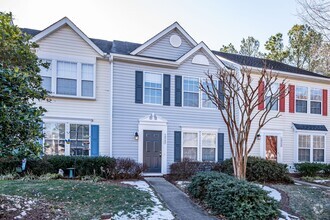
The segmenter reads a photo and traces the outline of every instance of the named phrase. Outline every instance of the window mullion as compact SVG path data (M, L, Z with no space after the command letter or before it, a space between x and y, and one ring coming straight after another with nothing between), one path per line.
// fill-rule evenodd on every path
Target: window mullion
M82 82L82 70L81 65L82 65L81 63L77 63L77 79L76 77L77 83L77 96L82 96L82 88L81 90Z

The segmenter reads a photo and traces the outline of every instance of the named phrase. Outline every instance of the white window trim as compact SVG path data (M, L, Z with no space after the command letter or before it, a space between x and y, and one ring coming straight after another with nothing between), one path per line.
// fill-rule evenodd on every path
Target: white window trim
M185 106L184 103L184 92L185 94L184 85L184 78L191 78L198 79L198 84L199 86L202 81L203 83L203 80L207 80L206 78L190 76L182 76L182 106L183 108L200 109L210 109L217 110L217 108L215 107L203 107L203 102L202 98L203 92L200 88L198 94L199 99L198 103L198 107L189 106ZM218 84L218 80L214 80L217 82ZM193 93L192 91L191 93Z
M201 128L203 129L195 128L182 128L181 133L181 162L184 157L183 156L183 147L184 149L183 142L183 134L186 133L196 133L198 134L198 138L197 155L197 161L202 162L202 147L203 149L202 142L202 133L214 133L216 136L215 157L215 161L213 162L218 162L218 129L213 129ZM189 147L191 146L187 146L185 147Z
M322 116L323 100L323 88L313 86L313 87L305 85L296 85L295 88L295 96L294 101L295 99L294 105L295 109L295 113L302 114L317 115ZM296 104L297 98L296 99L297 91L297 87L306 87L308 91L307 98L308 99L299 99L297 100L302 100L307 101L307 111L306 113L302 112L297 112ZM313 90L314 89L321 90L321 113L319 114L311 113L311 90Z
M317 88L311 87L309 91L310 107L309 109L310 113L310 114L315 115L322 115L323 103L323 90L321 88ZM312 113L311 112L311 103L312 101L315 102L319 102L321 103L320 108L320 114ZM321 98L320 102L319 100L312 100L311 98L311 93L312 95L311 91L314 90L320 90L321 92Z
M50 60L51 62L52 70L51 79L51 83L52 91L48 95L52 97L79 99L92 100L96 100L96 66L96 57L92 58L73 56L57 55L59 54L48 53L37 51L38 58L42 60ZM68 95L56 94L57 87L57 62L59 61L68 62L72 62L77 63L77 95ZM93 97L82 96L81 91L81 86L82 82L81 77L81 65L83 64L89 64L93 65Z
M163 100L164 84L164 79L163 81L164 76L163 76L164 74L159 72L149 71L143 71L143 104L157 106L162 106L163 104ZM146 103L145 100L145 82L146 76L144 76L148 73L154 74L161 75L161 100L160 104L154 103Z
M326 157L327 141L327 135L325 132L313 131L300 131L295 133L295 159L296 163L313 162L313 140L314 136L324 136L324 161L322 162L314 162L317 163L326 163L327 159ZM308 161L299 161L299 135L309 135L311 139L310 141L311 145L309 149L310 151L310 160Z
M65 140L75 141L70 139L70 131L70 124L79 124L88 125L89 127L89 134L90 132L89 139L89 155L87 156L91 156L91 123L84 121L73 121L75 120L66 121L54 119L44 119L43 122L43 128L45 128L45 124L48 123L52 123L65 124ZM70 144L69 144L65 141L65 151L64 155L66 156L70 156ZM44 150L45 136L42 141L42 147L44 153Z

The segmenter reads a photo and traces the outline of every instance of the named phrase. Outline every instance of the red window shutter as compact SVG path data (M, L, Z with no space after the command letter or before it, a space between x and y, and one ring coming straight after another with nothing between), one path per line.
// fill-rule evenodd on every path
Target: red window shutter
M328 90L324 89L323 90L323 116L327 116L328 114Z
M280 84L280 92L279 90L280 94L279 97L280 99L279 104L279 108L280 112L285 112L285 86L284 84Z
M295 111L295 86L293 85L289 85L289 111L290 113L294 113Z
M263 110L264 108L264 83L262 80L260 83L259 81L258 92L258 110Z

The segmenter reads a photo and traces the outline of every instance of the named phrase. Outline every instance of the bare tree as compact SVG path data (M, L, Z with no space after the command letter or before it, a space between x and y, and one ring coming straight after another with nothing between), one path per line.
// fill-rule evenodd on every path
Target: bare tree
M298 5L300 6L297 11L300 18L307 24L312 27L319 32L329 41L330 41L330 1L326 0L297 0Z
M261 129L272 120L277 118L281 115L279 111L271 111L274 106L278 104L280 98L284 98L288 93L286 89L286 79L279 80L278 75L273 73L265 68L261 69L257 74L253 74L251 69L244 67L240 70L236 71L235 70L221 69L215 74L206 73L207 78L206 83L201 83L200 88L217 107L227 128L229 143L231 151L235 176L240 179L245 179L246 173L247 158L258 138ZM250 129L256 125L256 129Z

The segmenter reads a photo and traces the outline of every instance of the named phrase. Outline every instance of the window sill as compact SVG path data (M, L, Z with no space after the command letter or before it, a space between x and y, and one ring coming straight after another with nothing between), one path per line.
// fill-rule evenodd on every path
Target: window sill
M96 97L91 97L75 96L65 95L53 94L49 93L48 96L50 98L56 98L71 99L84 100L88 100L95 101L96 99Z

